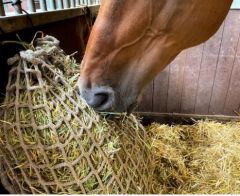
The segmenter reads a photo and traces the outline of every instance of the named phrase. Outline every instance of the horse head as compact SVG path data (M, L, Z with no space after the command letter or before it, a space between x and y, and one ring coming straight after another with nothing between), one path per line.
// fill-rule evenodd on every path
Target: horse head
M146 0L103 0L97 18L93 27L87 44L86 51L81 64L81 72L79 80L79 86L81 95L91 107L98 111L114 111L118 112L129 111L134 107L140 98L141 93L145 86L163 69L183 50L201 43L207 40L217 31L227 14L233 0L226 0L222 1L216 0Z

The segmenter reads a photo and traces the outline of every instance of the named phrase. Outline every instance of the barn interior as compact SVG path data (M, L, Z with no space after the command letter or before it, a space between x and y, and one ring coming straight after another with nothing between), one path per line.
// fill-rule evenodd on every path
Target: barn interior
M215 35L200 45L185 50L178 55L175 60L162 71L146 88L141 101L133 113L140 118L142 123L153 139L151 142L156 164L154 171L152 185L152 192L146 193L191 193L217 193L240 194L240 173L239 166L240 160L236 153L240 147L238 140L240 136L240 81L239 77L240 73L240 2L235 0L225 20ZM20 44L4 43L8 41L19 41L19 38L25 42L30 43L36 32L40 31L47 35L55 36L60 42L60 46L66 54L78 53L74 57L79 65L84 54L89 34L96 18L101 2L96 0L54 1L22 0L21 4L0 0L0 44L0 90L0 102L4 103L10 68L6 60L25 49ZM206 175L207 171L216 171L212 178ZM0 192L6 194L10 192L1 185ZM199 172L201 163L206 167ZM215 153L212 157L208 157L210 153ZM210 182L205 185L202 181ZM0 111L1 115L6 111ZM209 164L215 162L220 164Z

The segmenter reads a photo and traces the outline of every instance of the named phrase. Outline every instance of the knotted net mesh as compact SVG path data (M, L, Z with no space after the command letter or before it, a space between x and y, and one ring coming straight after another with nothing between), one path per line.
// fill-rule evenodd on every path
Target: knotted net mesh
M0 174L1 182L10 193L63 193L67 194L86 193L150 193L152 170L149 166L151 159L148 147L145 143L146 137L144 129L135 116L115 115L113 119L108 119L95 113L81 98L74 85L78 77L74 72L76 64L73 58L64 54L59 45L59 41L50 36L46 36L36 39L36 46L21 53L8 60L12 67L6 89L6 97L1 107L2 113L0 131Z

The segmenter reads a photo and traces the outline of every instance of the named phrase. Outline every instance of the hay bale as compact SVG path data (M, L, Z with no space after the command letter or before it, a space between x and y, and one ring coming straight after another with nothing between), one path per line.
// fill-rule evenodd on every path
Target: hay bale
M240 158L239 154L240 150L240 122L229 122L225 124L207 120L205 121L199 121L192 125L176 125L174 126L162 125L154 123L146 129L153 135L150 138L154 160L152 166L155 167L154 178L154 193L189 194L240 194Z
M0 175L2 183L10 193L60 193L64 194L93 193L151 193L151 171L148 165L151 159L148 147L145 143L146 137L145 130L135 116L117 115L112 119L108 119L95 113L79 96L78 91L73 87L78 76L66 77L63 73L71 72L69 65L77 66L75 62L71 57L65 55L59 47L59 42L53 37L47 36L37 39L37 46L25 51L21 51L20 54L10 59L9 63L14 65L9 73L9 78L6 90L6 97L1 108L3 112L2 123L0 130Z

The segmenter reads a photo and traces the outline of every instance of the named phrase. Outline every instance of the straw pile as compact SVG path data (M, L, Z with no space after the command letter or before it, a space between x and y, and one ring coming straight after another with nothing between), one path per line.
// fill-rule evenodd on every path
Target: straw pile
M154 175L155 183L154 192L158 193L199 194L240 194L240 122L229 122L225 124L211 121L200 121L193 125L175 125L177 126L160 125L155 123L148 127L148 131L152 134L149 141L152 143L152 151L154 155L154 161L152 164L155 168Z
M28 50L24 51L9 60L9 64L13 65L9 75L9 79L6 90L6 97L1 108L3 112L2 123L0 130L0 172L1 182L10 193L58 193L66 194L89 193L151 193L151 170L148 166L151 159L149 149L145 143L146 137L144 129L136 117L116 114L113 119L108 119L95 113L79 96L78 92L74 87L79 74L73 74L77 66L73 58L64 54L59 47L59 41L50 36L36 39L36 47L33 42L27 45Z
M10 72L4 103L1 107L2 115L0 130L0 180L10 193L57 193L67 194L90 193L148 193L209 194L240 193L240 122L231 122L224 124L211 121L200 121L193 125L179 125L173 126L154 124L147 127L147 135L136 117L116 114L110 119L103 115L96 114L79 96L75 86L78 76L78 66L73 57L67 55L60 49L58 40L50 36L46 36L36 40L36 46L32 43L23 45L29 49L8 60L13 66Z

